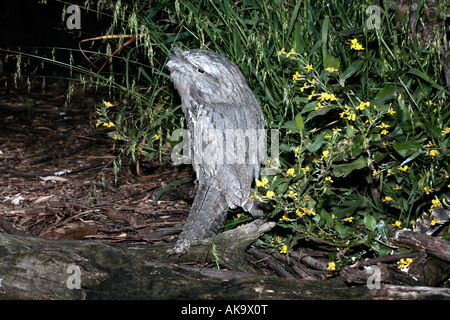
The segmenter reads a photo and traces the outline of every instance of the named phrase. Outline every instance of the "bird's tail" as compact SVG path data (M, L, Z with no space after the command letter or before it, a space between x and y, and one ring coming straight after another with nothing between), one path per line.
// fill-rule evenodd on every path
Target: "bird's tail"
M172 251L172 254L178 255L182 255L188 251L192 241L214 236L220 228L224 225L229 207L225 197L218 189L213 186L202 184L200 184L185 225L175 246Z

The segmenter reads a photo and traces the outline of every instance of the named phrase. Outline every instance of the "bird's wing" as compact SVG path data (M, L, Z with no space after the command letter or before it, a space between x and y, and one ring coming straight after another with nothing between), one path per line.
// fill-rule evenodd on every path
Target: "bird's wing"
M238 105L223 103L210 103L200 107L196 117L192 119L194 129L191 133L191 139L194 165L200 183L206 183L214 186L223 192L230 207L241 206L248 200L251 192L251 186L255 178L259 176L260 164L265 154L265 141L264 120L262 112L255 112L255 109L244 105Z

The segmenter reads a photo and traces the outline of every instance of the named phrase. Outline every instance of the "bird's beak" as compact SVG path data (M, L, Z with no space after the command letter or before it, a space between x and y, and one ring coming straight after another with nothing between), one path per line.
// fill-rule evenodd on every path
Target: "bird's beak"
M173 48L172 50L175 56L180 57L181 55L182 50L181 49L177 47L173 47Z
M167 64L167 68L172 71L172 70L178 62L184 58L182 54L182 50L181 49L177 47L173 47L172 52L173 50L173 54L170 58Z

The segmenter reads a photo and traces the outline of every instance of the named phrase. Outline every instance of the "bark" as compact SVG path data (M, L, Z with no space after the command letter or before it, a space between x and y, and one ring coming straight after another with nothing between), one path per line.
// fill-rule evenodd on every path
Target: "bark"
M0 299L450 299L450 289L421 286L406 286L390 285L374 282L370 275L362 280L358 286L351 286L346 282L329 280L317 281L283 278L258 274L256 267L245 261L245 249L259 236L273 227L275 223L266 223L261 219L243 227L219 234L216 238L194 242L189 253L179 259L173 256L168 257L173 244L158 245L105 243L93 241L66 241L27 237L16 235L0 234ZM234 270L230 271L209 268L189 267L171 264L199 262L215 262ZM211 243L215 244L215 254L212 254Z
M404 247L411 249L417 250L421 250L425 251L429 255L447 262L450 262L450 243L449 241L426 235L418 233L405 229L400 229L402 230L397 230L392 233L389 240L392 245Z

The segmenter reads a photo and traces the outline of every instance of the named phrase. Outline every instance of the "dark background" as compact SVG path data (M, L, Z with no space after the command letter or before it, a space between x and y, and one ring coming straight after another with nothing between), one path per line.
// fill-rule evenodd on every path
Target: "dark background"
M110 24L111 20L104 16L99 18L96 12L88 12L82 8L83 1L71 1L71 3L80 5L81 13L81 30L71 30L67 28L66 21L71 14L66 14L64 22L62 16L65 4L54 0L48 0L46 5L36 0L2 0L0 14L0 49L6 49L28 53L37 54L48 58L52 57L52 48L74 48L73 55L74 63L86 66L90 64L78 50L78 44L81 40L102 35ZM0 58L3 62L3 74L15 73L16 63L16 56L0 51ZM49 65L39 71L40 76L44 73L64 73L68 71L63 68L53 65ZM69 50L55 50L56 60L69 63ZM42 62L32 59L29 64L25 64L23 72L33 72ZM82 49L93 50L91 42L82 43ZM99 46L102 41L97 41L94 45Z

